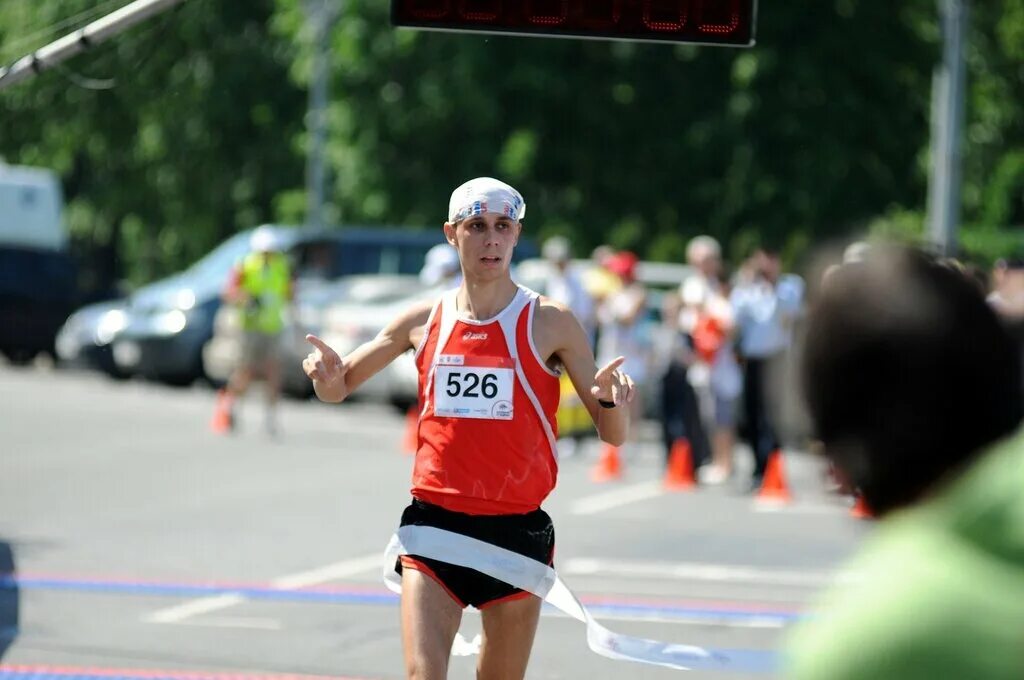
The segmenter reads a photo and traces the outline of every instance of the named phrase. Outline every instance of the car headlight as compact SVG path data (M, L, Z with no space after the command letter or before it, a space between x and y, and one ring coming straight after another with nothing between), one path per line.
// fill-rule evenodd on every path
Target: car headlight
M161 315L157 320L155 324L159 331L172 335L178 333L184 329L187 323L187 317L183 311L176 309Z
M102 345L109 344L114 338L119 333L127 326L127 316L124 311L115 309L107 312L102 316L98 324L95 334L95 340L97 344Z
M176 297L176 306L179 310L186 311L191 310L195 305L197 300L194 291L187 289L179 291Z

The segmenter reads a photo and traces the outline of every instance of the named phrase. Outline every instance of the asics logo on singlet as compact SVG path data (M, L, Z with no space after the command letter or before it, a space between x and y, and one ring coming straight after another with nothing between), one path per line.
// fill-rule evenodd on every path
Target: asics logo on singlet
M478 340L486 340L488 337L487 332L475 333L471 331L467 331L463 336L463 341Z

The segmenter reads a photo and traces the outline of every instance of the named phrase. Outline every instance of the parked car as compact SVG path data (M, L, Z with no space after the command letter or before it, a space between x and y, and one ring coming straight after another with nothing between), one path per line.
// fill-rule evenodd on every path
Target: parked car
M62 222L63 201L60 183L55 173L45 169L13 166L0 163L0 351L15 363L26 363L41 351L56 356L55 341L58 330L74 308L77 296L76 270L67 246L67 236Z
M126 298L89 304L74 312L62 326L56 337L56 353L61 364L74 367L97 369L115 378L127 377L114 362L111 347L112 341L125 326L127 322L126 308L128 304Z
M418 288L413 292L385 303L357 301L352 300L332 304L325 310L320 337L343 356L375 337L383 328L407 308L421 301L438 299L447 287ZM389 403L404 411L418 400L418 379L411 351L405 353L365 383L354 393L353 398Z
M113 341L113 357L118 368L125 372L159 379L172 384L187 384L199 377L208 377L203 349L214 335L215 318L221 306L221 294L231 269L248 251L251 230L231 237L186 271L141 289L129 298L125 326ZM443 240L443 233L381 228L320 230L276 226L277 230L293 263L293 272L302 287L312 281L330 280L345 275L378 273L413 274L419 272L426 250Z
M338 351L344 354L375 336L406 305L425 295L438 295L439 289L423 289L419 280L411 274L423 268L426 252L443 240L440 229L431 232L359 229L342 232L344 248L317 252L306 250L300 264L294 312L283 335L284 368L283 389L294 396L305 397L312 393L312 386L302 369L302 360L310 350L304 335L313 333L338 343ZM203 352L207 376L216 384L225 383L239 356L241 331L238 313L225 305L215 315L213 337ZM416 371L410 356L404 356L360 388L354 398L390 401L403 408L416 400ZM302 262L333 262L330 270L369 271L327 282L322 279L304 280ZM516 249L516 257L537 255L537 248L533 241L524 238Z
M282 334L283 390L288 394L299 397L309 397L312 393L312 385L300 365L312 348L305 339L306 333L323 334L325 310L330 306L344 303L370 306L386 304L419 289L419 281L416 276L404 274L366 274L342 277L334 281L298 280L296 297ZM213 337L203 350L204 364L208 376L216 383L225 383L240 357L242 336L240 313L234 306L223 305L215 316Z

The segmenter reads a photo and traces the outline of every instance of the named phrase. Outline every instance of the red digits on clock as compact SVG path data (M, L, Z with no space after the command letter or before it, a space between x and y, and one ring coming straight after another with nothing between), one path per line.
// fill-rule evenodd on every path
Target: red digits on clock
M555 26L563 24L566 20L568 15L568 0L527 0L526 5L526 15L529 21L534 24L548 26Z
M501 0L461 0L460 5L460 13L464 19L476 21L493 21L498 18L502 8L502 4Z
M414 17L418 19L436 19L444 17L448 14L450 7L450 0L409 0L408 6Z
M700 0L697 18L698 28L702 33L729 34L736 30L740 22L740 0Z
M686 24L689 12L690 0L645 0L643 4L643 22L647 28L657 31L680 31Z
M586 27L599 30L613 28L620 20L622 11L621 6L623 0L587 0L581 3L581 19Z
M458 31L515 33L523 35L536 35L654 41L661 42L748 46L753 45L757 0L391 0L392 20L396 26Z

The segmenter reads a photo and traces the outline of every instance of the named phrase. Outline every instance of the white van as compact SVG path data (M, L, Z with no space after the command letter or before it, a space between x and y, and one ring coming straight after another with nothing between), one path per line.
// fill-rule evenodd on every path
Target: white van
M63 199L59 179L55 173L47 169L11 166L0 163L0 351L13 362L24 363L43 350L53 354L56 332L73 309L76 299L76 276L74 264L68 250L68 240L62 219Z
M64 250L67 246L67 238L62 219L63 196L59 179L55 173L46 169L18 166L9 166L0 162L0 245L52 250Z

